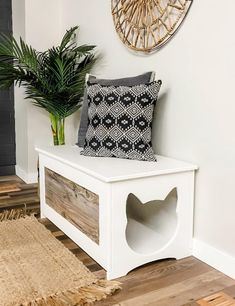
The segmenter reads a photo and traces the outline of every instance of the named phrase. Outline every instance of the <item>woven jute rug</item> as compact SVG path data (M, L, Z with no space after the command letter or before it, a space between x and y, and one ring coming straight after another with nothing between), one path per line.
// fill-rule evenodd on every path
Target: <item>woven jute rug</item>
M104 299L120 287L120 283L102 280L98 280L76 257L41 224L40 224L35 217L27 217L16 220L6 221L0 222L0 306L58 306L91 305L95 301Z

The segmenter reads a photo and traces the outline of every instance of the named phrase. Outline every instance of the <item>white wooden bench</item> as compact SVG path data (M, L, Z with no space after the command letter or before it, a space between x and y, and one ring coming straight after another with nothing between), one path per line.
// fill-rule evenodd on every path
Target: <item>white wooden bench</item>
M64 146L36 148L39 153L40 180L41 216L48 218L104 268L107 272L107 279L112 279L126 275L132 269L149 262L165 258L182 258L192 254L193 208L194 196L194 171L197 167L191 164L158 155L158 163L144 162L113 158L97 158L81 156L78 147Z

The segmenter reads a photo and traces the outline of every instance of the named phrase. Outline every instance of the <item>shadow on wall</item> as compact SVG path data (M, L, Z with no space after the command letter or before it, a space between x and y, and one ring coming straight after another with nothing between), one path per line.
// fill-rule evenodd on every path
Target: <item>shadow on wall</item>
M161 149L163 146L165 138L164 131L165 131L165 127L164 125L166 121L165 119L167 112L167 110L168 92L164 92L164 93L160 95L156 104L153 117L152 136L153 147L154 151L158 154L161 154Z

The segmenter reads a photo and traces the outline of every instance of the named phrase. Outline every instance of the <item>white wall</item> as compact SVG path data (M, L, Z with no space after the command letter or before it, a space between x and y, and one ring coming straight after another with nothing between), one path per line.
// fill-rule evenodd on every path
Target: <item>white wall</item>
M48 0L25 0L26 2L25 24L26 32L26 42L31 45L37 50L42 51L47 49L59 43L61 34L61 10L60 1L54 0L46 1ZM28 164L28 173L32 179L34 177L31 173L35 173L37 170L37 155L35 151L35 146L38 144L47 144L52 142L51 138L49 117L46 111L31 104L29 100L28 103L28 157L29 155Z
M197 176L196 188L195 237L219 250L235 257L235 224L234 220L235 212L233 185L235 181L235 122L234 118L235 108L233 91L235 76L235 36L233 32L235 21L233 14L235 7L235 0L227 0L225 6L226 14L221 13L221 0L195 1L183 26L174 38L160 51L149 56L139 56L129 51L123 46L114 30L110 9L110 1L104 0L95 1L89 0L62 0L62 26L64 30L74 25L80 25L80 42L96 44L103 55L103 61L96 70L102 77L117 77L136 74L149 70L156 70L158 75L163 81L163 86L158 104L154 126L154 149L159 153L193 162L199 165L200 169Z
M25 169L26 173L28 170L28 149L27 151L28 143L28 131L27 108L27 104L25 100L24 101L23 90L20 88L16 87L14 92L15 106L15 119L16 141L16 161L17 167L16 171L19 172L19 169ZM21 37L25 40L25 1L12 0L13 31L14 35L17 40Z
M17 163L16 169L18 175L28 183L37 181L37 164L38 156L35 150L35 146L52 144L52 137L48 113L44 110L36 107L27 100L22 102L23 90L16 89L16 99L15 103L16 123L16 143L17 153L16 151ZM24 33L19 35L25 38L27 43L31 45L37 50L42 51L59 44L64 32L62 32L62 9L61 0L21 0L13 0L14 5L13 12L13 20L15 20L14 35L18 36L21 30L18 26L19 22L24 29ZM65 134L66 132L66 144L76 143L78 125L79 125L79 112L66 119Z
M52 143L52 139L49 118L47 112L32 105L28 100L24 100L24 90L21 88L15 88L15 109L16 131L16 173L27 182L33 182L37 180L37 155L34 148L38 144L48 144ZM21 36L27 43L32 45L36 50L43 51L59 43L62 35L61 30L61 4L60 0L39 0L13 0L13 34L18 38ZM66 127L75 131L73 118L71 118ZM69 136L67 141L71 141Z

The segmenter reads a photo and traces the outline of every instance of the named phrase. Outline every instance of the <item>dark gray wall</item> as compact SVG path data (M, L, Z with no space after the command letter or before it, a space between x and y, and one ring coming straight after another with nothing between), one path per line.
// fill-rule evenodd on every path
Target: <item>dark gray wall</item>
M15 133L14 110L14 92L12 87L10 90L0 90L0 175L7 175L15 173ZM0 32L3 32L7 34L12 33L12 11L11 0L0 0Z

